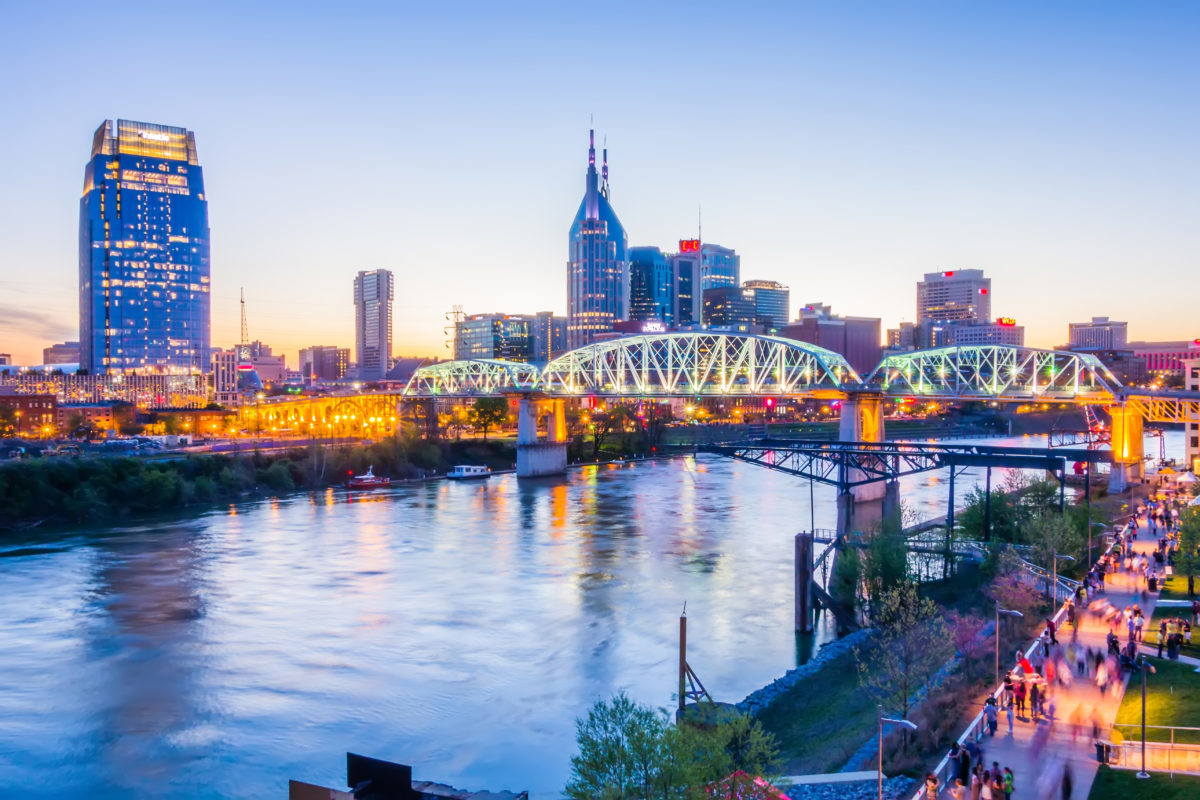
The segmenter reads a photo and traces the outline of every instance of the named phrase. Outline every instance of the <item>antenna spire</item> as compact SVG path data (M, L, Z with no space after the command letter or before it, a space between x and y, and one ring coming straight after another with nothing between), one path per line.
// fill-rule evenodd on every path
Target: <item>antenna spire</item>
M602 193L604 197L608 198L610 193L608 182L608 166L607 159L606 134L603 141L604 145L602 152Z
M244 361L249 359L250 354L246 308L244 296L244 287L240 288L241 336L239 351L239 359Z

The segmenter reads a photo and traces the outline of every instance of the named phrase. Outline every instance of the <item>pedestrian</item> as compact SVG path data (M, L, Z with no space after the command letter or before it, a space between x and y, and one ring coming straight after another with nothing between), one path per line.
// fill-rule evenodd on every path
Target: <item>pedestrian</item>
M993 762L992 776L993 786L993 800L1002 800L1005 792L1005 780L997 762Z
M1030 709L1030 718L1036 721L1039 715L1040 707L1040 693L1038 684L1035 680L1032 684L1029 691Z
M1014 730L1014 704L1011 699L1005 708L1008 728L1008 734L1012 737Z
M1026 702L1027 688L1024 682L1023 682L1016 685L1014 691L1014 697L1016 704L1018 713L1023 717L1025 713L1025 706Z
M1161 658L1167 634L1167 624L1165 619L1160 621L1157 657Z
M994 737L996 733L998 722L998 710L996 704L995 698L989 697L985 703L984 712L984 716L986 720L989 735Z
M989 770L983 769L979 777L981 785L980 800L995 800L992 789L993 783Z
M939 782L937 777L932 773L928 773L925 782L927 800L937 800L938 796Z
M970 771L972 758L970 751L966 748L961 748L958 758L958 777L962 782L965 787L970 785Z
M977 763L974 768L971 775L970 792L971 800L981 800L982 783L981 780L982 766Z
M1008 767L1004 767L1004 800L1011 800L1013 790L1014 778L1012 770Z
M1071 770L1068 764L1064 762L1063 769L1061 789L1062 800L1071 800L1073 785L1073 779Z
M1046 618L1046 632L1047 632L1050 644L1058 645L1058 641L1056 637L1056 625L1052 618Z
M964 794L965 788L961 779L955 777L950 789L950 793L953 800L964 800Z

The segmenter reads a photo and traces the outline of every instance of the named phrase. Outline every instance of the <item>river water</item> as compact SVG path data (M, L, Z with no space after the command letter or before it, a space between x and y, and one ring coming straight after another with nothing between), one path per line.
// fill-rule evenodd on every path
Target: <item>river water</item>
M635 700L670 707L676 683L678 616L687 601L690 663L717 699L735 701L807 658L829 630L804 638L792 634L792 534L810 525L809 483L761 468L704 456L577 469L564 479L519 482L509 474L479 482L411 484L366 497L336 490L232 506L189 518L5 542L0 558L0 786L40 797L285 797L288 778L341 787L346 750L415 765L415 776L466 787L554 792L564 784L574 746L574 720L595 701L625 688ZM946 475L928 473L903 480L902 499L929 518L945 513ZM817 485L813 513L818 528L835 526L834 491ZM960 499L981 476L969 473L957 481ZM986 443L1038 446L1028 437Z

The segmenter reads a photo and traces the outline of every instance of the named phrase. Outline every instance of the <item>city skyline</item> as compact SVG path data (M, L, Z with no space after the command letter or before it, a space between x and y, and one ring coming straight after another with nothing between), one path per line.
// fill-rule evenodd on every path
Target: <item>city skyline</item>
M1027 15L923 3L920 11L762 5L733 17L702 7L686 21L701 42L755 34L756 49L725 48L722 62L661 63L650 73L621 63L656 39L678 33L679 18L666 11L639 14L616 4L604 96L579 92L569 70L554 69L573 54L565 33L581 22L580 11L549 9L537 25L519 28L482 6L465 23L451 11L350 8L331 28L282 10L237 12L236 24L202 11L186 30L181 12L151 8L146 16L176 30L178 40L149 55L204 42L208 56L167 71L134 71L119 100L63 76L87 73L86 19L30 7L13 11L14 44L0 59L13 75L23 63L46 67L0 89L0 100L39 122L0 130L0 142L15 158L0 216L0 349L29 364L47 345L78 338L76 264L79 154L101 119L123 117L186 127L202 139L212 235L212 343L226 347L238 341L238 287L246 286L252 336L289 355L317 340L350 347L355 323L343 287L360 270L384 266L397 276L395 354L443 355L445 311L566 312L562 241L578 199L579 143L594 112L616 168L617 203L632 246L662 247L696 233L696 206L704 206L704 238L738 250L745 274L789 284L794 305L818 301L893 325L915 318L914 285L926 271L978 268L995 280L994 310L1023 324L1032 347L1066 343L1068 322L1104 315L1128 321L1130 340L1191 339L1189 293L1172 288L1195 271L1197 160L1187 143L1198 119L1189 80L1198 59L1187 43L1197 28L1197 10L1181 4L1160 6L1152 16L1110 5L1074 12L1027 7ZM388 23L373 33L366 21L404 23L423 33L401 57L387 46ZM443 47L473 55L457 65L435 60ZM405 106L419 108L419 124L401 123ZM303 55L319 40L323 56L308 64ZM505 197L478 214L478 197ZM687 108L698 99L706 111L696 117ZM320 153L321 170L302 163ZM647 125L650 108L664 124Z

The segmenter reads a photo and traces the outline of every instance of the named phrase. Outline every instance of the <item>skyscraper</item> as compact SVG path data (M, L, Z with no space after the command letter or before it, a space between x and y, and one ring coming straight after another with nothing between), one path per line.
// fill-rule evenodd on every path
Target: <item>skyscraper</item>
M388 269L378 269L370 271L359 271L354 281L354 298L356 321L356 353L358 361L358 378L365 380L382 380L390 367L392 343L392 321L393 275Z
M756 323L763 326L767 331L783 327L789 322L790 291L787 286L776 281L760 280L749 280L742 284L743 288L754 291L756 310Z
M589 131L589 160L586 175L585 194L570 229L567 271L568 285L568 346L574 348L590 344L597 334L612 331L614 322L628 317L629 299L627 236L609 201L607 150L603 151L602 175L598 175L595 163L594 131Z
M95 133L80 203L79 256L80 366L94 373L143 371L206 372L210 365L210 252L207 204L193 133L183 128L124 120L106 120Z
M669 324L674 323L673 277L671 265L658 247L634 247L629 249L630 302L628 319L643 321L659 321Z
M917 324L928 322L951 323L976 323L990 320L990 299L991 279L985 278L982 270L968 269L924 274L924 280L917 284Z
M737 287L741 285L740 272L740 256L732 249L713 244L701 244L700 249L702 264L702 290L728 286Z

